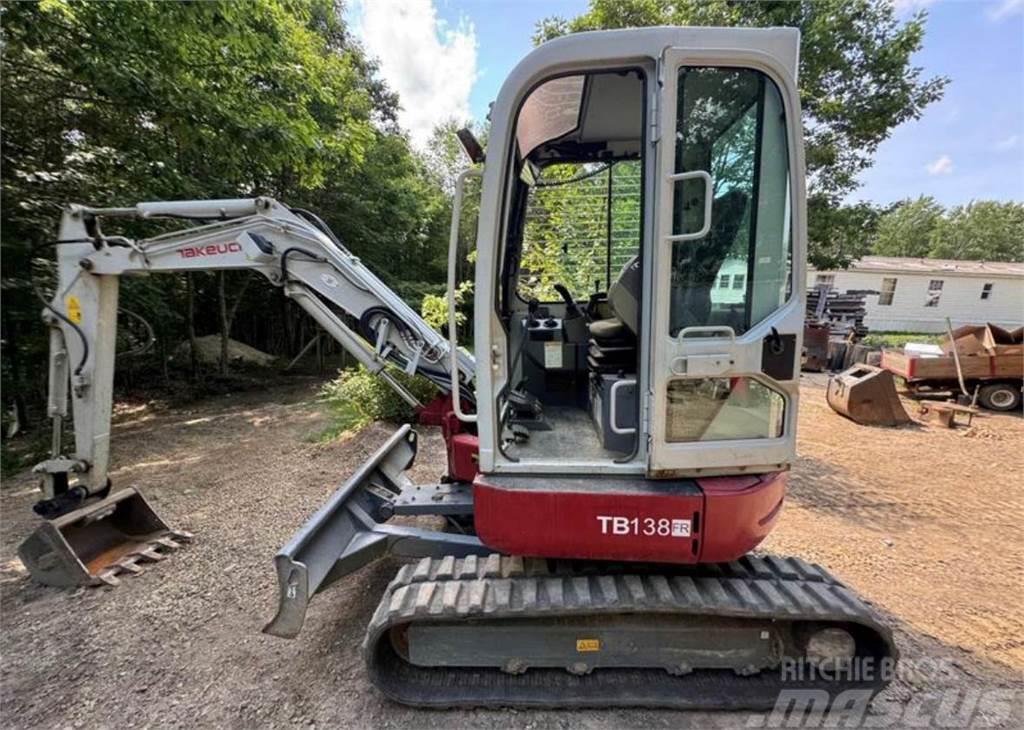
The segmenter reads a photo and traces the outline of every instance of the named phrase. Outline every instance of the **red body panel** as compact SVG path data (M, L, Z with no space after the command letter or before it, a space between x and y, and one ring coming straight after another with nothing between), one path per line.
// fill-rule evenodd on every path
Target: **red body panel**
M786 487L787 471L756 476L702 478L697 480L705 496L704 538L699 562L728 562L746 554L762 542L772 530L780 514Z
M540 489L517 489L489 484L479 475L474 483L474 512L477 534L487 546L508 554L540 557L692 563L697 561L700 535L692 529L695 522L698 526L704 498L698 493L661 496L649 493L594 491L547 491ZM692 534L672 536L671 531L672 521L685 520ZM659 536L658 527L666 522L669 534Z
M739 558L757 546L772 529L780 511L785 488L785 472L754 477L716 477L697 480L689 494L667 488L660 490L657 481L642 489L559 489L560 478L551 478L551 491L535 485L525 489L498 483L499 479L478 474L474 482L474 511L477 534L487 546L508 554L542 557L677 563L724 562Z
M469 433L462 432L462 424L451 409L450 400L446 400L447 410L441 420L442 434L445 441L447 454L447 476L454 481L472 482L478 473L479 467L479 440L477 435ZM428 408L432 408L437 401L433 401Z
M478 473L479 467L479 441L476 435L465 433L460 433L453 436L449 442L449 476L456 481L472 482Z
M417 420L419 424L430 426L443 426L447 415L453 412L451 399L450 395L439 395L430 402L417 410Z

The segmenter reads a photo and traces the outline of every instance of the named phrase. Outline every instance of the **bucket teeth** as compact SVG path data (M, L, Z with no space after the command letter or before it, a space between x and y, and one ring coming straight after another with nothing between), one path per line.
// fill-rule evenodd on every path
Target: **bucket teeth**
M96 575L96 579L106 585L113 587L120 585L120 579L116 577L116 570L108 568Z
M143 573L145 569L138 563L158 562L167 557L167 553L184 547L183 543L192 540L192 534L182 531L169 531L167 534L152 538L135 550L106 566L95 576L97 582L110 586L116 586L120 584L119 574L126 573L137 575Z
M170 550L176 550L184 547L184 543L191 541L191 534L183 533L189 537L183 539L180 534L173 534L158 538L151 542L156 546L160 546Z
M137 560L144 560L150 562L157 562L164 559L166 556L158 552L155 545L140 551L134 556Z
M138 565L133 559L130 558L117 562L116 566L112 566L119 570L131 573L137 575L143 572L143 568Z

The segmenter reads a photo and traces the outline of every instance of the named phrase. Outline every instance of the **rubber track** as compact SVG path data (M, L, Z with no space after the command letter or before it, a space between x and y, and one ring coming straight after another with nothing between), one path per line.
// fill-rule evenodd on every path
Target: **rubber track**
M369 625L362 648L372 682L387 696L402 703L427 707L617 707L625 706L700 709L772 709L781 689L825 689L833 693L852 688L880 691L885 685L876 672L871 681L784 681L778 669L743 678L728 670L699 670L679 678L659 669L600 669L581 677L559 669L535 668L517 676L489 668L423 668L408 663L395 653L387 631L393 627L415 622L518 618L522 619L576 615L665 613L854 624L876 660L897 655L891 634L875 611L820 567L795 558L747 556L730 564L691 566L646 566L525 559L494 554L488 557L424 559L403 566L389 585Z

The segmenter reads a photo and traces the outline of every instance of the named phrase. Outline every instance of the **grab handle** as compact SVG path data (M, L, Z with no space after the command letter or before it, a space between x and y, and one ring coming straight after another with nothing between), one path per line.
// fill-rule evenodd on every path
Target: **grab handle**
M465 182L469 177L480 177L481 171L469 169L462 172L457 178L453 202L448 258L447 286L448 310L448 330L450 365L451 387L453 410L460 421L467 423L476 423L478 414L468 414L462 411L459 377L460 373L458 358L456 305L455 298L459 235L459 230Z

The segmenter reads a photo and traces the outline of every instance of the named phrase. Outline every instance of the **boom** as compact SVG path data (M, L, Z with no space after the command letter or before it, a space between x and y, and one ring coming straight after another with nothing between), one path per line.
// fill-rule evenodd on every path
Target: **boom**
M452 359L447 341L342 245L318 217L305 211L291 209L270 198L224 200L140 203L133 207L100 209L73 205L65 211L57 242L59 287L46 309L51 328L49 415L54 419L52 458L35 467L44 477L44 494L48 501L67 493L69 474L77 474L76 500L105 491L108 485L109 444L119 285L120 276L170 272L244 269L259 272L299 305L368 370L383 378L411 405L421 405L385 368L388 363L431 380L446 393L452 389L451 367L457 366L462 400L473 401L474 359L461 351ZM99 222L103 217L185 219L194 226L142 240L102 235ZM74 426L75 449L65 457L60 424L66 414L69 382ZM341 313L356 321L355 328L347 324Z

